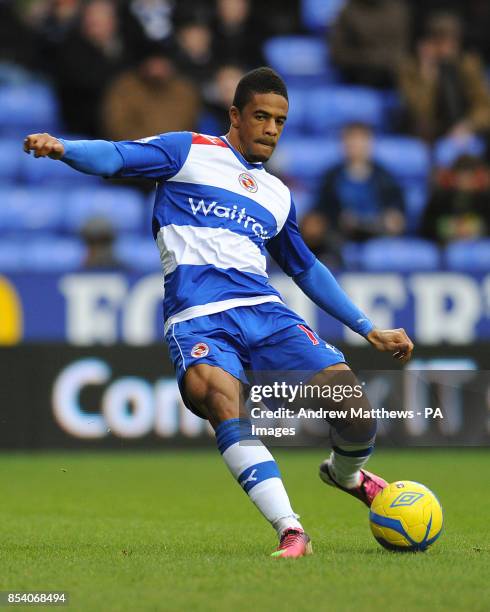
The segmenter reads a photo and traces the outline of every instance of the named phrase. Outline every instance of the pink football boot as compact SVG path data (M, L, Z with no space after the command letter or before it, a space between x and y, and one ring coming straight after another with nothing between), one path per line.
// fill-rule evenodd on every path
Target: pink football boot
M279 546L271 555L272 557L281 558L297 558L311 554L313 552L309 536L301 530L292 528L289 528L284 531L281 536Z
M332 475L333 470L329 458L320 465L319 472L319 476L325 483L348 493L359 499L369 507L371 507L372 502L378 493L385 488L388 484L385 480L378 476L363 469L360 470L361 478L359 485L352 488L346 488L339 484Z

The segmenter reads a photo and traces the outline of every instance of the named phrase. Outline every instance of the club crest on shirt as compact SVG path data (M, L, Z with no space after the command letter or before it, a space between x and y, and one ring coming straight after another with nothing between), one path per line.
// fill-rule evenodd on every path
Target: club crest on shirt
M254 178L250 174L246 173L241 173L238 178L240 185L249 192L254 193L258 191L258 186Z
M197 358L205 357L209 352L209 348L207 344L203 342L199 342L192 347L191 354L192 357Z

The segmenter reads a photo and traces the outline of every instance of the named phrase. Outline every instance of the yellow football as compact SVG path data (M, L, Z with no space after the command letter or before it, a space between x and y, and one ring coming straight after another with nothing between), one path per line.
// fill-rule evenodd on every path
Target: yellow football
M376 540L384 547L388 549L402 552L409 551L425 551L435 542L442 532L443 524L443 513L442 508L434 493L420 483L409 481L397 481L390 484L379 493L374 499L371 506L369 516L371 530Z

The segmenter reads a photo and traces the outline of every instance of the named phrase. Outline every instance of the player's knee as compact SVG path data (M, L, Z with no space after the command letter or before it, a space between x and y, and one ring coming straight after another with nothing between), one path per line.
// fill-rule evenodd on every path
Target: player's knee
M333 407L338 417L329 421L332 428L333 435L345 443L359 444L373 440L376 434L376 419L372 418L370 405L363 386L358 380L347 364L342 363L326 369L316 375L315 380L316 384L330 387L331 394L323 393L321 395L334 398L330 403L329 408Z
M338 419L336 422L331 424L332 429L331 434L332 439L337 446L343 446L351 444L356 445L365 443L370 444L374 441L376 434L376 420L368 418L360 418Z

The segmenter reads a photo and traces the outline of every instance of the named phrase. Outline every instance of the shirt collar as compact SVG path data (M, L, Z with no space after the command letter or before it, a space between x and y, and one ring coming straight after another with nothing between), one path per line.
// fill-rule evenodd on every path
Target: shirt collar
M256 169L261 170L265 166L260 162L254 163L248 162L238 150L232 146L228 139L224 135L219 137L231 150L238 160L249 170Z

